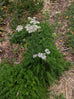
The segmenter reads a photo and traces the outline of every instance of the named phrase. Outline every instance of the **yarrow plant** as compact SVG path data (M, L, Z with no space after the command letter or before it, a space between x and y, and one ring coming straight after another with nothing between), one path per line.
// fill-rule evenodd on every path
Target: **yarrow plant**
M29 17L29 24L25 25L28 26L21 31L20 29L19 33L17 30L12 36L12 40L11 38L12 43L17 43L24 47L25 49L22 59L20 64L10 64L14 66L10 66L8 67L6 63L5 63L0 66L1 67L0 72L1 73L0 78L0 97L3 99L9 99L13 98L13 99L17 98L20 99L21 96L21 99L46 99L48 98L47 95L45 97L45 93L47 93L47 87L48 86L52 85L55 79L56 79L61 75L63 71L68 69L69 67L69 63L65 62L66 61L62 59L62 54L60 53L59 52L54 44L53 37L52 38L53 31L52 27L48 24L46 23L40 22L40 24L36 21L37 22L33 22L36 20L35 16L33 19ZM27 27L33 26L32 25L36 26L36 25L41 27L41 29L40 31L36 31L36 33L32 33L32 35L27 34L30 33L25 29L29 29ZM32 24L34 23L32 22L36 23L37 24ZM6 67L7 67L9 68L7 69ZM10 79L8 77L9 75ZM43 89L44 87L45 89L45 90ZM8 75L3 75L6 74ZM32 23L30 23L31 21ZM46 92L43 92L44 91Z

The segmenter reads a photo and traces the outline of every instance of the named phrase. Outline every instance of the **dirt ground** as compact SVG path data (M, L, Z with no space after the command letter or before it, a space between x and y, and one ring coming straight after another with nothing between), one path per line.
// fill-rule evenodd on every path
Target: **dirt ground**
M1 37L0 35L0 40L1 40L0 43L0 48L1 52L0 53L0 61L1 63L4 59L8 59L9 63L13 63L14 61L15 64L19 64L22 57L22 52L24 52L24 48L22 47L20 47L20 49L18 44L11 44L9 40L11 38L8 37L8 33L11 34L14 32L10 29L10 23L8 18L7 17L4 21L5 23L6 24L0 27L1 28L5 30L3 31ZM18 48L17 54L15 50L17 50ZM1 39L4 39L3 42Z
M61 78L60 76L60 79L58 83L60 84L56 84L54 85L50 88L47 89L51 90L56 91L54 92L58 95L60 95L60 93L64 93L62 94L64 95L66 99L74 99L74 65L71 69L71 70L65 72L65 76L64 74ZM54 16L55 16L57 11L60 11L58 12L62 13L66 10L69 5L71 5L71 2L73 2L73 0L58 0L59 2L54 3L54 4L50 2L48 1L50 0L46 1L45 0L45 4L44 8L48 10L50 17L50 19L49 20L51 25L55 23L55 19ZM67 47L65 44L64 46L65 38L64 36L61 36L62 41L61 43L60 39L57 39L55 43L56 44L58 49L61 49L61 52L65 55L64 58L64 59L69 60L73 63L74 63L74 57L71 52L69 52ZM62 27L59 28L57 32L55 28L55 33L59 34L62 33L62 34L67 32L67 27L66 29L67 25L67 20L66 19L62 19L60 15L58 18L58 22L61 22L62 26ZM53 99L52 96L51 99ZM50 10L51 8L51 12Z

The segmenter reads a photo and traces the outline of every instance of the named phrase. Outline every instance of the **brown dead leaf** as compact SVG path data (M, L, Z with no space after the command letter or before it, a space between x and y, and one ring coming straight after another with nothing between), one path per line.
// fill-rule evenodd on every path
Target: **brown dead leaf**
M68 19L68 16L64 17L67 19Z
M9 22L8 21L7 26L9 26Z
M14 34L13 30L12 32L11 30L11 34Z
M74 32L72 30L70 31L73 35L74 33Z

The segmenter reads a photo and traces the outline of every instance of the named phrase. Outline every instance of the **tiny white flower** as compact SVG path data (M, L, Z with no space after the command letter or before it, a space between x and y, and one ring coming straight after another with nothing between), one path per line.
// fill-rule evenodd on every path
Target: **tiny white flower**
M28 24L25 26L26 30L29 26L30 28L30 24Z
M45 49L45 53L47 54L51 54L50 53L49 49Z
M40 22L35 20L31 20L30 23L33 24L39 24Z
M59 11L54 12L57 14L58 14L62 13Z
M33 17L33 19L36 19L36 17Z
M41 58L44 60L46 60L46 56L45 53L43 53Z
M23 27L22 25L18 25L16 29L18 32L21 31L22 31Z
M28 31L28 33L32 33L32 31Z
M36 27L39 29L42 27L38 26Z
M34 53L33 58L35 58L39 55L35 54Z
M43 56L42 59L45 60L46 60L46 56Z
M37 4L39 5L39 1Z
M39 2L35 4L35 5L39 5Z
M32 20L32 18L30 17L28 17L28 20Z
M38 57L42 58L40 57L42 57L42 53L38 53Z
M31 33L36 31L42 27L35 25L40 23L41 22L34 20L37 18L35 17L32 18L30 17L27 18L32 20L29 22L32 24L28 24L23 28L26 28L26 31L28 31L28 33Z
M38 53L38 57L44 59L42 60L46 60L46 56L45 53Z

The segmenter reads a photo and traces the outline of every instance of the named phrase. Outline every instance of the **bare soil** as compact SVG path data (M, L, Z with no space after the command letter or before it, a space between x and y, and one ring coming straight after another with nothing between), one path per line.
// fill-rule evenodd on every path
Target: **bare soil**
M64 34L69 30L66 28L68 24L67 25L68 20L62 18L64 17L62 16L63 12L67 9L67 7L71 5L71 2L73 2L73 0L59 0L55 3L49 2L49 0L47 1L45 1L45 5L44 8L48 10L46 11L48 11L50 16L49 20L51 25L52 25L54 24L56 20L55 19L56 12L59 11L61 14L61 16L58 16L58 22L61 22L62 26L63 27L58 28L58 32L56 27L55 32L57 34L63 34L58 38L55 42L55 43L58 49L61 49L62 54L63 52L64 58L64 59L69 60L73 63L74 63L74 57L72 53L70 52L74 49L70 48L67 48L66 44L65 46L66 39L65 41L65 36L63 35ZM60 84L56 84L49 88L47 89L50 90L56 91L54 92L58 95L60 95L60 93L64 93L63 94L66 99L74 99L74 65L71 69L71 70L65 72L65 75L61 76L59 81L56 81ZM52 94L51 92L51 99L53 99ZM70 51L67 50L70 49Z
M20 49L18 44L11 44L9 40L11 38L8 37L8 33L13 34L13 32L10 28L10 24L9 19L5 19L4 22L5 20L5 25L1 26L0 28L4 29L4 31L3 31L1 36L0 39L3 39L4 37L4 41L0 41L0 51L1 49L0 56L0 62L1 62L6 59L8 59L9 63L13 63L14 61L15 64L19 64L22 57L22 53L23 53L25 49L22 47L20 47ZM17 52L14 50L19 50Z

